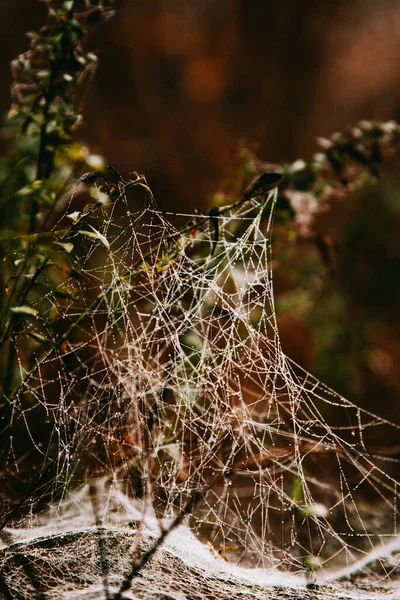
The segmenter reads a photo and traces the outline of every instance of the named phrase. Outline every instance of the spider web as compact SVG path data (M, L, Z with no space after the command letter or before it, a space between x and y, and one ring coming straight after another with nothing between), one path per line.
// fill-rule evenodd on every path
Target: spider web
M169 215L151 204L142 211L133 213L125 193L90 217L92 237L75 230L70 241L85 260L78 276L60 280L59 290L73 291L72 298L37 297L37 304L56 320L58 334L80 320L71 337L43 360L38 347L36 363L29 373L21 366L22 384L12 404L10 424L3 433L3 483L5 527L3 534L1 592L5 598L38 598L111 598L118 590L135 557L152 545L184 507L195 489L203 493L183 525L172 529L158 553L122 597L137 598L169 598L296 597L287 589L307 585L315 588L309 597L319 598L317 585L324 585L322 597L350 597L368 583L372 591L354 597L374 598L372 583L380 587L376 597L393 596L398 566L395 556L400 549L397 524L399 490L397 486L398 462L377 440L396 438L398 427L354 405L295 364L282 352L274 307L271 248L272 220L276 191L263 203L252 199L220 214L218 232L202 226L178 235L188 218L195 222L199 215ZM353 577L353 586L345 589L328 583L344 576ZM23 494L19 516L11 497L11 487ZM96 311L89 308L100 298Z

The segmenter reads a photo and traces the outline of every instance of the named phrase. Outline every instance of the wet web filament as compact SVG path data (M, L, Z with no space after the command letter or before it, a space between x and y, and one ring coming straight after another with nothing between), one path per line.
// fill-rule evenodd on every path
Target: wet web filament
M94 597L113 597L129 569L126 553L138 554L141 536L146 548L184 507L195 490L203 494L185 521L209 554L215 553L241 568L277 569L309 582L327 582L356 563L378 563L379 581L388 581L395 567L392 554L400 549L397 527L398 495L398 460L377 451L374 441L399 427L352 404L291 361L282 351L275 312L272 279L271 238L275 190L264 204L252 199L218 216L219 234L216 246L214 232L205 227L179 236L165 214L150 205L141 213L131 212L125 195L93 217L92 226L108 241L109 251L100 237L80 241L86 258L81 277L71 283L80 302L53 301L47 310L60 314L60 326L74 322L84 314L77 333L39 365L19 391L12 406L12 427L24 433L24 454L10 437L4 472L26 482L26 454L38 473L28 502L35 506L49 505L50 509L25 515L21 523L6 529L12 540L3 538L2 560L5 597L28 580L37 597L49 598L64 576L66 598L72 585L83 591L90 580ZM54 552L54 539L61 535L69 558L47 588L43 581L46 568L41 552L45 539ZM83 559L75 558L77 535L89 554L94 576L82 582L74 571ZM28 562L21 560L15 568L15 543L27 543ZM178 528L171 533L169 552L176 552L178 532L187 545L186 530ZM99 293L103 297L95 312L86 311Z

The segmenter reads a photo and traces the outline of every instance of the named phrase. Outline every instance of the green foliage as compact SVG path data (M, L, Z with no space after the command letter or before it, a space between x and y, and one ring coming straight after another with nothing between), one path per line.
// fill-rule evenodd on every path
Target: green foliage
M70 237L77 225L73 221L66 230L49 231L64 207L74 181L83 169L103 166L101 157L92 156L86 146L76 141L74 135L82 121L82 110L79 99L83 83L96 67L97 58L93 53L84 51L83 42L90 16L96 9L105 18L111 15L112 9L104 7L102 2L88 11L76 11L77 2L47 2L49 14L48 24L39 31L29 33L30 48L12 62L13 83L12 88L12 106L5 121L2 132L7 144L7 155L0 162L0 207L2 212L0 283L0 346L1 352L0 367L4 377L1 383L4 404L19 380L16 358L16 347L20 339L25 338L24 351L27 365L33 363L38 344L57 343L56 321L57 315L47 311L53 296L68 302L75 302L75 292L67 282L68 274L80 271L80 262ZM94 204L86 208L80 218L85 220L105 201L94 194L97 190L88 190L94 197ZM40 296L44 297L40 309L34 308ZM38 343L32 347L32 338Z

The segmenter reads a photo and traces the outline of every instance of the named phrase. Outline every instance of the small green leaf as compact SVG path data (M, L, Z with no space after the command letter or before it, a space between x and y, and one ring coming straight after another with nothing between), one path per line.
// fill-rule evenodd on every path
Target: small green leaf
M67 290L61 289L57 287L47 283L40 283L40 282L36 284L36 285L43 288L49 292L51 292L55 297L73 300L77 299L69 292Z
M85 237L92 238L98 238L97 234L90 231L82 230L80 230L79 233Z
M55 242L54 244L60 247L68 254L72 252L73 248L73 244L71 243L67 243Z
M81 217L81 213L79 211L75 211L67 215L67 218L74 224L75 224L79 221Z
M43 344L52 344L51 340L36 332L27 332L27 335L32 338L36 341Z
M30 195L32 192L32 190L30 186L25 186L16 192L16 195L19 196L23 196Z
M50 75L50 71L48 70L41 70L37 72L37 77L44 80L49 79Z
M93 227L89 225L92 231L81 230L79 233L84 236L86 237L99 239L101 242L106 248L107 250L111 249L108 241L107 238L98 231Z
M40 38L40 34L35 31L30 31L32 32L28 32L25 34L29 39L33 40L36 40Z
M35 309L29 306L25 305L21 306L13 307L10 309L12 313L19 314L24 314L36 317L38 316L38 311Z
M29 195L42 189L43 185L43 181L38 179L20 189L16 192L16 195L21 197Z

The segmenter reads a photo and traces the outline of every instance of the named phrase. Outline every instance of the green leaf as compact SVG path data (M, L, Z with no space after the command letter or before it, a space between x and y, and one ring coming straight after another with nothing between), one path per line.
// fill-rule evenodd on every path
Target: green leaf
M12 313L19 314L23 314L36 317L38 316L38 311L35 309L31 307L26 305L22 305L22 306L13 307L10 309Z
M0 234L0 239L13 239L17 240L18 239L27 241L31 242L35 242L41 238L51 238L58 237L66 232L62 231L33 233L32 234L22 233L18 231L14 230L3 230Z
M26 186L18 190L16 193L17 196L26 196L38 191L42 189L43 187L43 180L38 179L30 183Z
M57 287L47 283L38 282L35 287L41 287L50 292L56 297L61 298L73 300L75 301L76 299L71 293L66 290L61 289Z
M79 211L75 211L67 215L67 218L74 224L75 224L79 221L81 217L81 213Z
M79 233L84 236L86 237L93 238L97 238L106 248L107 250L111 249L108 241L107 238L98 231L93 227L89 225L92 231L81 230Z
M40 38L40 34L38 32L34 31L30 31L25 34L29 39L34 40L38 40Z
M41 79L45 80L50 78L50 71L48 70L41 70L37 72L37 77Z
M27 335L32 338L36 341L43 344L53 344L51 343L53 342L44 336L36 332L27 332Z
M74 247L72 243L68 243L56 242L53 244L56 245L60 247L68 254L72 252L73 248Z
M43 191L41 194L40 199L46 207L50 208L54 205L56 198L54 192L47 192Z

